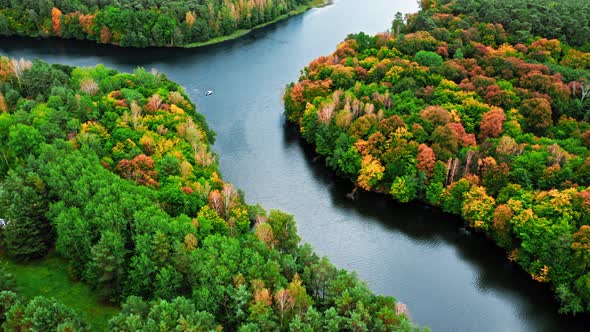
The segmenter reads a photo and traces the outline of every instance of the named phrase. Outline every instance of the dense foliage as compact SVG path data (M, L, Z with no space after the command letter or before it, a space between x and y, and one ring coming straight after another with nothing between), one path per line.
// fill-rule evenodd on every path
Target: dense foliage
M248 29L273 20L294 10L310 4L310 0L167 0L163 1L141 0L122 1L118 0L0 0L0 35L53 36L65 38L86 39L125 46L139 47L154 46L180 46L192 43L205 41L221 36L229 35L240 29Z
M524 42L536 36L541 36L552 39L558 39L571 45L583 47L590 52L590 2L577 0L564 0L560 1L546 0L531 1L527 0L490 0L486 1L476 0L457 0L452 9L454 14L463 14L472 15L476 21L487 23L500 23L510 34L510 41L515 42Z
M350 178L358 188L384 193L401 202L420 200L441 207L444 211L462 216L471 227L488 235L507 251L510 260L516 262L537 281L551 284L566 313L590 312L590 140L590 97L590 55L555 39L536 38L525 43L509 44L514 36L497 23L478 23L477 16L455 15L466 2L433 1L423 0L422 11L404 18L397 14L391 32L371 37L361 33L349 36L333 54L313 60L304 71L298 83L289 86L284 97L287 119L298 124L302 135L338 174ZM506 7L516 1L506 1ZM489 1L478 1L482 6Z
M109 323L114 331L158 330L210 330L219 326L229 330L255 331L364 330L376 331L413 330L401 306L393 298L376 296L354 275L337 269L326 260L316 256L308 245L300 246L293 217L279 211L266 212L258 206L248 206L240 193L218 176L217 159L210 149L213 134L181 88L161 74L138 69L134 74L122 73L100 66L93 68L76 68L0 58L0 217L7 222L0 232L4 254L15 259L29 259L44 256L52 247L58 255L68 260L71 278L85 282L105 300L117 304L124 303L122 312ZM3 325L10 329L16 323L25 325L35 317L28 317L41 300L33 300L33 309L24 303L8 312L24 313L17 322L8 318Z
M81 319L77 312L54 299L39 296L29 301L21 299L17 294L12 291L0 291L0 322L3 322L2 327L4 331L90 331L88 323Z

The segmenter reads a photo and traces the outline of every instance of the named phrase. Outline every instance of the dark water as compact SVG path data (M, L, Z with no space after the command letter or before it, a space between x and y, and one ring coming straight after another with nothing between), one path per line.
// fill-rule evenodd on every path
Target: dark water
M321 254L326 255L339 267L357 271L376 293L393 296L408 305L415 322L429 326L436 331L555 331L582 330L590 325L588 318L568 319L559 317L550 293L504 259L502 253L484 239L465 233L457 219L417 207L397 204L379 195L364 194L354 203L344 197L353 187L348 183L334 178L321 162L314 162L313 150L302 142L295 129L285 124L280 96L286 84L297 79L301 69L316 57L328 54L351 32L375 33L387 29L396 11L413 12L417 10L416 0L337 0L332 6L316 9L240 40L204 49L186 50L131 50L100 46L90 43L52 40L0 39L0 53L13 57L40 58L50 62L87 66L99 63L125 71L141 66L147 69L156 68L184 86L218 135L215 151L219 152L223 177L246 191L249 203L260 202L267 208L278 208L296 215L301 236ZM206 90L214 90L214 96L203 97Z

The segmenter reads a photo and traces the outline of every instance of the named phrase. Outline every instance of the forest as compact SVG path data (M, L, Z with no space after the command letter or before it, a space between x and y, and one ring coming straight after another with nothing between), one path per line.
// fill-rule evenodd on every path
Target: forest
M50 253L67 262L67 273L72 280L84 282L105 302L120 306L120 312L107 323L110 331L343 331L413 331L421 329L411 323L405 306L391 297L377 296L353 274L336 268L325 258L319 258L308 244L301 245L293 216L277 210L266 212L260 205L246 205L243 193L224 181L219 173L217 157L210 147L216 137L181 87L156 71L139 68L133 73L121 73L100 65L93 68L79 68L0 57L0 215L3 222L0 228L1 259L15 261L42 260ZM49 296L26 297L19 292L13 272L0 264L0 323L5 331L79 331L96 330L76 310Z
M314 145L317 153L325 158L326 165L355 184L355 191L373 191L388 195L398 202L420 201L438 207L448 213L461 216L468 227L487 236L505 250L507 259L521 267L536 281L550 286L561 306L561 314L590 313L590 151L590 75L589 30L590 5L581 1L526 1L422 0L420 12L405 16L397 14L389 32L371 36L361 33L350 35L332 54L315 59L304 69L298 82L289 85L284 96L287 119L297 125L303 138Z
M558 39L570 45L590 51L590 3L586 1L572 0L555 1L549 0L532 1L528 0L511 0L507 1L493 0L488 1L472 0L459 0L453 7L453 14L466 14L470 15L479 22L487 23L502 24L505 30L510 33L508 40L512 43L524 42L536 36L542 36L549 39Z
M172 0L159 1L149 0L133 0L129 1L113 0L0 0L0 35L10 35L41 37L57 37L71 39L90 40L105 44L113 44L126 47L146 47L183 46L211 40L219 37L231 35L238 31L247 30L303 10L313 4L318 4L317 0L191 0L184 1Z

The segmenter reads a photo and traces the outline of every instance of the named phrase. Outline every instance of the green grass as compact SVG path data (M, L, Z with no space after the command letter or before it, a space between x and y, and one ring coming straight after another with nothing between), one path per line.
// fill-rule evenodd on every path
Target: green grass
M108 320L119 312L119 308L102 303L96 295L92 292L88 286L80 282L74 282L70 280L67 271L67 263L61 259L51 256L42 260L25 263L15 263L5 258L0 256L0 263L4 265L16 277L18 289L18 294L29 299L40 295L48 297L53 297L79 312L92 326L93 331L108 331Z
M254 30L262 28L286 19L293 16L299 15L312 8L325 6L328 2L325 0L314 0L308 5L302 5L291 11L278 17L273 20L256 26L250 29L240 29L229 35L217 37L206 41L187 44L181 47L188 48L193 48L206 46L219 43L230 40L236 39L248 34Z

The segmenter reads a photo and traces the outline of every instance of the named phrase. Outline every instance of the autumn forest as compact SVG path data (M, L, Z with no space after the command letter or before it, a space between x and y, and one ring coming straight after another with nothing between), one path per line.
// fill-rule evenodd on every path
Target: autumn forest
M462 263L444 265L438 269L478 268L475 285L458 285L481 292L551 302L547 320L586 319L590 311L590 6L582 1L520 0L419 0L417 13L387 12L388 24L377 35L354 31L322 55L315 49L287 80L276 68L289 72L302 45L290 35L301 34L306 46L319 44L302 27L314 25L314 16L351 5L335 3L243 39L249 32L327 4L322 0L132 0L0 0L0 38L21 48L16 52L0 45L0 330L5 331L415 331L471 329L467 317L441 307L439 314L455 326L429 320L422 303L442 301L422 280L439 276L426 265L417 273L411 268L424 262L416 251L382 246L384 242L405 241L419 248L431 246ZM487 267L459 243L468 238L494 248L484 254L497 259ZM527 293L520 293L504 279L486 281L493 269L515 270L507 278L525 278ZM365 237L375 244L353 257L347 249ZM400 258L386 272L400 278L382 277L381 255ZM408 279L418 279L425 288L406 294ZM473 308L475 324L486 331L503 325L484 326L476 312L490 308ZM28 44L50 45L48 53L29 51ZM303 163L303 181L286 164ZM337 208L341 214L331 220L322 211ZM271 167L285 174L286 185L272 174ZM535 316L527 311L508 309L511 315ZM257 152L260 140L274 149ZM385 213L369 211L385 201ZM455 291L452 301L461 302L463 293ZM374 205L361 205L377 197L384 199ZM248 74L238 71L239 66L253 68ZM415 235L427 226L430 236ZM272 159L284 152L286 163ZM448 229L464 229L460 238ZM324 27L343 29L325 20ZM228 114L218 105L237 110ZM210 48L205 45L236 40ZM433 224L449 222L447 229ZM306 178L321 178L310 185Z
M588 123L590 100L590 35L549 34L554 38L533 37L544 32L544 26L530 24L528 31L511 24L494 23L492 13L480 15L484 1L421 1L422 10L404 19L398 14L389 32L372 36L361 33L350 35L331 55L318 58L309 64L298 82L290 86L284 98L287 117L299 126L302 136L311 143L334 171L354 182L359 190L381 192L400 202L422 201L439 207L445 212L462 216L469 227L490 237L505 250L507 259L521 266L537 282L550 284L561 304L560 312L572 314L588 312L590 308L590 190L590 153L590 127ZM581 30L587 29L590 7L574 0L560 4L559 12L565 16L574 11L586 15ZM495 2L495 10L502 12L517 10L525 1ZM526 11L533 18L545 9L540 6Z

